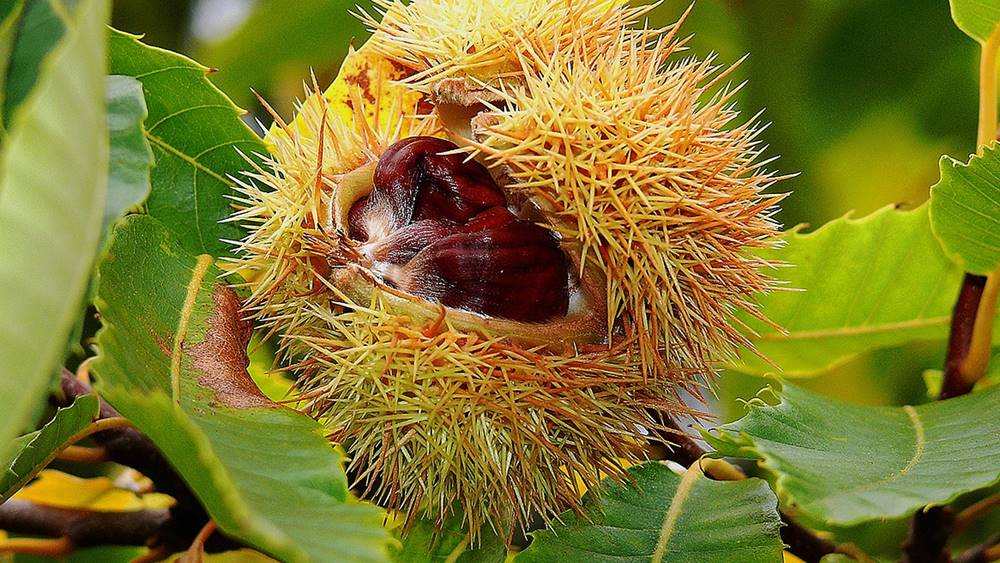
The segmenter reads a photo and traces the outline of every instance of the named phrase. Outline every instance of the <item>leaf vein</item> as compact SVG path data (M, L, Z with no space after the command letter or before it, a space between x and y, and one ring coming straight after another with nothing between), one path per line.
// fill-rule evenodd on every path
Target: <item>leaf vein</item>
M189 323L197 296L201 289L202 283L209 268L213 264L213 259L210 255L204 254L199 256L192 272L192 276L188 285L184 303L181 310L172 350L170 374L171 380L171 390L173 399L176 404L180 404L180 379L181 361L183 353L183 346Z
M951 317L943 316L916 319L871 325L857 326L846 326L804 331L795 331L782 334L776 332L762 335L754 339L758 341L774 341L797 340L816 339L843 336L851 336L876 334L904 329L934 327L946 325Z
M161 138L151 134L147 130L146 135L150 142L159 146L162 150L183 160L196 169L201 171L207 174L213 178L229 186L229 182L221 175L208 168L189 155L178 149Z
M676 524L685 503L697 479L701 474L700 466L696 464L687 470L678 486L667 511L655 549L651 557L651 563L660 563L665 554L670 540L676 528Z
M183 108L173 113L166 115L151 125L147 127L147 132L152 132L167 121L189 112L204 109L230 109L230 106L219 104L205 104Z
M133 75L133 78L140 80L160 73L177 70L182 70L195 71L200 74L204 74L204 71L200 68L183 65L176 65L174 66L169 66L155 69L144 73L140 73Z

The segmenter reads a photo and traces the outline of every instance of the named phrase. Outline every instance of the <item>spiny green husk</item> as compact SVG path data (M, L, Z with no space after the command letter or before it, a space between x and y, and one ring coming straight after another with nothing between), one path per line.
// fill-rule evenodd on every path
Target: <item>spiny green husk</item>
M660 435L659 416L692 413L681 398L688 392L699 396L715 362L746 343L729 322L734 307L753 311L752 293L772 289L763 262L746 254L746 247L773 244L775 197L761 193L777 179L761 169L755 123L727 128L736 118L729 89L710 94L726 74L710 61L667 61L683 45L668 31L634 27L647 8L630 8L617 1L417 0L408 5L388 1L370 44L351 54L325 97L311 91L291 124L279 123L269 136L271 160L240 181L237 220L249 228L233 264L253 293L246 306L264 330L279 337L282 356L296 376L303 409L323 421L352 457L351 467L365 496L403 513L409 521L422 514L444 523L455 506L461 509L474 539L484 525L508 537L538 514L547 519L577 504L582 487L595 486L604 476L624 477L624 467L645 459L644 444ZM338 220L339 202L394 141L416 135L451 137L489 166L513 201L528 202L559 237L579 276L580 303L567 318L538 326L485 317L408 296L382 284ZM496 32L469 33L483 15L502 12L511 20ZM576 37L552 15L561 13L585 32ZM461 130L454 127L455 106L473 118Z

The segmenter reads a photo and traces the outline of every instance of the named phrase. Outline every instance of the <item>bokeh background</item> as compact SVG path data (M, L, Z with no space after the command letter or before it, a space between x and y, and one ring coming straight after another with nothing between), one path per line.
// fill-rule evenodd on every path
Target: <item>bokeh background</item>
M691 53L702 56L717 52L720 62L731 63L749 54L733 77L737 81L748 81L738 100L747 117L763 108L763 120L772 123L763 136L781 171L800 174L781 187L791 192L779 217L787 227L803 223L814 227L850 212L859 217L885 205L917 206L927 198L929 187L937 180L939 155L948 154L964 159L975 147L978 47L952 25L947 0L697 0L683 30L693 35ZM119 0L114 3L114 26L144 36L148 43L185 53L216 70L212 80L241 106L249 110L248 120L271 122L254 97L256 90L287 118L292 113L294 100L302 97L303 83L313 71L322 86L332 80L350 44L360 45L367 37L366 29L348 12L372 8L369 1L329 0ZM921 372L940 366L940 345L918 346L878 352L856 360L806 384L825 393L864 403L897 404L927 400ZM743 412L736 398L750 396L768 381L725 373L718 411L726 419ZM664 0L651 15L653 25L669 25L689 6L687 0Z

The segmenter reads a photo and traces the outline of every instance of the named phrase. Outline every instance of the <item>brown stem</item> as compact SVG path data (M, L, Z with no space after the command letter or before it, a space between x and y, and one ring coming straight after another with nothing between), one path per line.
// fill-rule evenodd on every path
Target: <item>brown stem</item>
M962 372L962 366L969 354L979 306L987 280L985 276L965 274L957 301L954 308L944 369L944 377L939 399L942 400L966 394L971 391L974 384L969 382Z
M902 546L903 556L901 560L904 563L951 563L951 557L946 545L954 527L954 512L948 507L937 506L927 508L916 513L911 523L907 538Z
M938 399L943 400L969 393L974 385L964 376L962 368L971 348L977 314L987 280L984 276L965 274L958 298L953 311L942 386ZM953 531L955 518L954 513L949 507L931 507L915 513L907 537L902 547L901 563L947 563L952 560L946 545Z
M654 430L658 437L658 441L655 445L657 455L675 462L685 467L689 467L700 459L706 453L700 446L685 430L681 429L673 418L655 409L648 409L648 414L661 426L666 430Z
M788 547L789 551L807 563L818 563L823 556L837 552L837 545L819 537L809 530L795 523L787 513L781 511L780 515L783 525L781 529L781 539ZM657 417L664 427L673 430L673 432L662 432L660 438L671 442L671 447L665 448L664 458L687 467L699 461L707 452L669 416L661 414ZM745 477L740 469L730 464L725 464L728 469L722 473L706 467L705 471L707 476L720 480L731 480L734 475Z
M72 542L67 537L53 539L19 538L0 540L0 554L7 554L28 555L53 559L61 559L70 556L74 549Z
M214 520L210 520L203 528L196 537L187 551L178 558L177 563L204 563L205 547L206 541L216 532L217 528Z
M991 511L1000 506L1000 494L994 494L977 502L970 506L964 509L956 515L954 526L955 533L959 533L971 524L985 516Z
M16 499L11 499L0 505L0 528L11 533L69 539L74 549L100 545L146 545L169 519L169 511L164 509L149 509L127 512L107 512L51 507Z
M110 460L106 451L102 448L95 448L72 445L66 447L56 455L57 460L79 463L94 464L104 463Z
M988 563L995 560L995 551L1000 544L1000 532L992 536L986 541L970 548L961 553L955 560L954 563Z
M794 522L787 514L781 513L783 525L781 532L781 539L788 546L788 550L807 563L818 563L824 556L837 552L837 546L830 541L820 538L807 529Z

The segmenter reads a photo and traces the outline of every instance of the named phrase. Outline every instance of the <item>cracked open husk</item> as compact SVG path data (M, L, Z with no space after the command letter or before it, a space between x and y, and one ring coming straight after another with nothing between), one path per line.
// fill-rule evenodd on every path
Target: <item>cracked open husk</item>
M753 294L773 290L766 263L747 250L776 244L777 225L771 217L781 196L764 193L778 178L762 168L756 118L740 124L725 80L728 70L709 60L675 57L684 44L674 36L679 24L660 31L641 26L647 9L606 0L416 0L408 4L379 0L383 17L364 16L375 32L368 44L348 56L335 83L322 95L310 89L291 123L278 122L269 135L270 158L240 181L236 220L248 228L234 264L253 293L246 306L261 328L279 339L282 355L294 372L305 410L322 421L351 457L351 469L364 496L413 518L424 515L441 522L460 509L474 538L486 526L507 537L539 515L545 520L578 503L580 489L643 459L647 441L661 439L660 416L692 413L682 398L688 393L700 396L717 363L748 344L731 317L737 309L755 313ZM392 288L348 231L348 209L372 191L372 173L382 154L397 140L420 135L449 138L489 168L518 218L550 228L570 263L572 296L568 314L542 323L524 323L444 306Z

